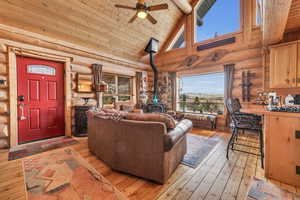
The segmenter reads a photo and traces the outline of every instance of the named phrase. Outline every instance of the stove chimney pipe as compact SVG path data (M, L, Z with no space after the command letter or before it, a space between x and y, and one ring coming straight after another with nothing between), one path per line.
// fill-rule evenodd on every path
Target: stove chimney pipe
M158 51L159 41L157 39L153 38L151 38L146 48L145 47L145 52L149 53L150 55L150 65L153 71L154 75L154 81L153 86L154 84L153 99L153 103L156 104L158 103L158 72L157 68L154 63L154 53L157 53Z

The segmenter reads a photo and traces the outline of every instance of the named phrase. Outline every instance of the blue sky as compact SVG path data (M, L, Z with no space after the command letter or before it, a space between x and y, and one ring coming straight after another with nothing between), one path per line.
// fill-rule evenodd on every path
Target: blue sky
M201 41L209 39L214 37L216 31L220 37L220 35L222 35L233 32L238 31L240 28L240 0L217 0L215 3L208 12L203 19L204 24L200 27L197 27L197 41Z
M208 12L203 19L203 25L197 28L197 41L201 41L213 38L217 32L219 36L240 30L240 0L217 0L210 10ZM181 79L182 93L193 93L216 94L224 94L224 73L217 73L213 74L209 74L182 77Z
M215 94L224 94L224 73L216 73L212 74L206 74L191 76L186 76L181 78L182 93L196 93Z

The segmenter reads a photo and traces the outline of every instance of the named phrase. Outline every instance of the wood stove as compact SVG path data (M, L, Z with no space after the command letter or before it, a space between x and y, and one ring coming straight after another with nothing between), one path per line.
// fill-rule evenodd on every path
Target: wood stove
M146 107L146 112L165 112L165 107L163 104L159 103L158 92L158 72L157 68L154 63L154 53L157 53L158 51L158 45L159 41L157 39L153 38L151 38L146 48L145 47L145 52L149 53L150 61L150 65L153 71L154 75L154 81L153 85L154 89L153 90L153 94L152 103L148 104Z

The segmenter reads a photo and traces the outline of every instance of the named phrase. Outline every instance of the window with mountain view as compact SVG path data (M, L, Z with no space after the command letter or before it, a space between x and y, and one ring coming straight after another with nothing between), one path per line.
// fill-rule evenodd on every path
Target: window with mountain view
M196 40L197 42L206 40L220 36L240 30L240 0L204 0L200 2L196 10Z
M212 73L208 74L204 74L180 77L178 81L178 89L177 110L181 112L206 113L204 114L223 114L224 110L224 73Z

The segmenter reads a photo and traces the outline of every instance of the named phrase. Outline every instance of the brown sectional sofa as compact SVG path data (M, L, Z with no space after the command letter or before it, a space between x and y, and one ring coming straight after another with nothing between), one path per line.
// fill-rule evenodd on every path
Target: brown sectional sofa
M183 120L177 123L176 128L167 130L165 123L160 122L142 121L129 120L123 119L119 120L109 119L105 119L94 114L88 114L88 143L90 151L107 164L113 169L119 171L152 180L161 184L165 183L175 169L177 168L186 152L186 134L192 127L192 122L188 120Z

